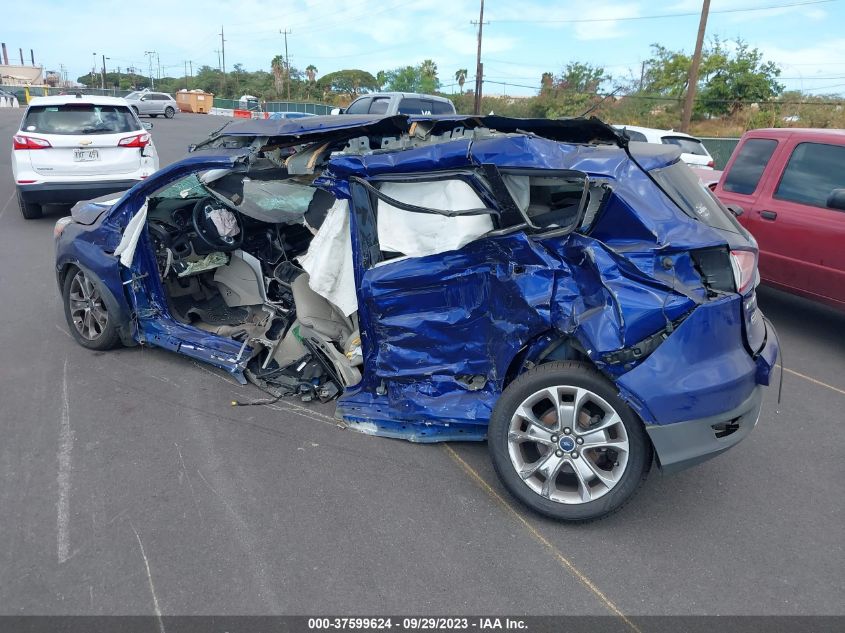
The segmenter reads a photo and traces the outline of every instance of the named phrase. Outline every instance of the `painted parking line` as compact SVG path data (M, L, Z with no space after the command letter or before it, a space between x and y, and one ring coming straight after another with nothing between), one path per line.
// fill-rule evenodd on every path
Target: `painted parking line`
M570 573L602 603L605 607L624 622L633 632L642 633L640 629L578 568L533 525L517 509L490 486L475 469L459 456L457 452L446 443L442 445L451 458L494 500L505 509L542 545L553 554L555 560Z
M845 389L842 389L823 382L809 376L788 368L783 368L783 371L799 377L812 383L826 388L834 391L843 395L845 395Z
M15 195L14 191L10 196L9 198L0 210L0 217L1 219L3 215L15 196Z

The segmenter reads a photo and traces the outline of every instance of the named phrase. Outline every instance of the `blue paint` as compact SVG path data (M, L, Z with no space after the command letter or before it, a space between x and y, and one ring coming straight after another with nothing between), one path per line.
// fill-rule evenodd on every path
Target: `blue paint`
M315 184L351 201L351 230L364 360L362 380L338 399L338 414L357 431L420 442L484 439L492 410L509 381L544 358L587 358L619 387L620 394L648 424L667 424L719 414L745 401L758 384L767 384L778 350L770 327L759 352L747 348L741 296L731 293L710 297L689 251L713 247L755 247L744 235L716 230L684 214L631 159L622 146L575 144L565 141L618 140L618 134L602 124L453 116L418 122L443 133L458 123L468 128L489 125L511 132L519 129L547 136L514 135L458 140L399 151L334 156ZM611 191L589 232L554 237L532 236L524 232L479 239L456 251L373 266L380 260L374 211L368 192L350 179L462 169L478 188L482 180L474 172L483 164L505 169L575 170L606 183ZM169 314L150 245L144 235L131 270L120 270L112 253L126 224L151 192L189 173L234 165L245 152L208 149L175 163L134 188L90 226L70 224L57 244L57 268L80 261L103 281L128 317L134 315L138 325L133 335L137 342L168 348L225 369L241 380L247 351L234 341L178 322ZM408 129L408 117L309 117L303 119L235 122L215 136L269 134L282 144L323 137L336 138ZM661 148L634 150L636 160L648 171L677 161L677 151ZM662 337L650 353L620 363L615 357L653 336ZM498 210L497 201L481 190L485 203Z

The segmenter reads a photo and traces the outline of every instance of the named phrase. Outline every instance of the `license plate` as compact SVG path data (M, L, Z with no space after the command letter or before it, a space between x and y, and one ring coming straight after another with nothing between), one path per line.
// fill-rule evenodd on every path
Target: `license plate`
M74 161L80 162L87 161L92 161L99 160L99 153L97 149L74 149Z

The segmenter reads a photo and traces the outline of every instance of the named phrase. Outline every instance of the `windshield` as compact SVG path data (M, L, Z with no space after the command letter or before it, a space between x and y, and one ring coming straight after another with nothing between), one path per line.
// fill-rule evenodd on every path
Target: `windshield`
M734 217L685 163L677 162L667 167L653 170L649 172L679 208L689 216L715 228L741 234L745 234Z
M129 108L124 106L83 104L68 104L52 106L31 106L27 112L22 128L25 131L45 134L68 135L125 133L139 130L139 126Z
M316 191L310 184L292 179L269 179L251 178L240 173L232 173L207 185L208 189L225 200L229 204L248 217L265 222L278 224L293 223L301 223Z

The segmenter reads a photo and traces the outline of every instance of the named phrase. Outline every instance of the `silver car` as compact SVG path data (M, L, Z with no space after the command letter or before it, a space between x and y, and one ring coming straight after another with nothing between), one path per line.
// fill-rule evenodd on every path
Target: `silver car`
M179 110L177 102L170 94L158 92L145 91L135 91L125 97L125 98L138 115L147 115L154 118L160 114L168 118L172 118Z

